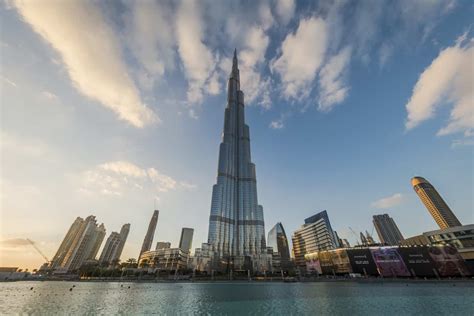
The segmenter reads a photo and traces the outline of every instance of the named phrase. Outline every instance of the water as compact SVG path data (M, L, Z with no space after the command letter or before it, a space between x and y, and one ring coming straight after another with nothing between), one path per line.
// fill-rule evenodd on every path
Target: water
M371 315L378 315L386 313L392 315L474 315L474 282L406 283L367 283L345 282L293 283L172 283L56 282L46 281L44 282L22 282L0 283L0 314L18 314L22 313L47 315L54 314L201 314L270 314ZM68 290L74 285L73 291Z

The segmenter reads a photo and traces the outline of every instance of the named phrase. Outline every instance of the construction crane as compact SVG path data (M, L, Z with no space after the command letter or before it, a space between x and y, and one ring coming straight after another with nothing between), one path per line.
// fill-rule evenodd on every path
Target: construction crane
M39 254L45 259L48 264L50 261L36 245L33 241L27 238L26 240L30 243Z
M350 227L348 227L354 236L357 244L358 245L360 244L358 240L358 237L354 230Z

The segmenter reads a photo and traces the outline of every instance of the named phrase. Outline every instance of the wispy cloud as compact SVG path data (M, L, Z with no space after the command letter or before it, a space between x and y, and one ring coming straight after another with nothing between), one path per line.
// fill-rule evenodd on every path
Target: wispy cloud
M11 80L3 76L0 76L0 77L2 81L3 82L4 82L10 85L11 86L16 88L17 86L17 84Z
M327 112L331 110L336 105L344 101L348 94L349 87L348 89L346 82L346 70L350 60L351 54L351 49L347 46L337 54L331 57L321 70L319 77L319 85L320 89L319 96L319 103L318 108L320 111Z
M144 70L144 74L150 82L162 77L166 71L174 70L175 66L175 47L176 43L174 33L173 18L175 13L170 5L165 1L130 1L125 3L130 7L131 14L126 15L126 25L125 36L132 52Z
M41 95L47 99L54 101L58 100L58 96L55 94L49 91L45 91L47 90L41 92Z
M99 102L116 113L122 119L137 127L141 127L159 120L155 113L142 102L137 88L128 74L127 66L122 59L121 50L118 40L113 30L105 21L98 6L94 2L82 1L53 1L43 2L18 0L13 2L23 19L59 53L75 88L84 95Z
M147 190L161 193L179 189L191 189L195 187L193 184L186 181L179 181L165 174L153 167L147 168L142 168L128 161L113 161L101 164L89 170L84 171L81 175L81 187L79 191L88 194L97 193L105 195L110 195L121 196L127 192Z
M206 84L213 75L217 61L208 47L204 43L204 25L203 25L201 8L196 1L183 1L179 7L176 18L176 26L178 46L178 51L182 61L185 75L188 80L188 85L187 98L190 103L201 103L203 99L203 92L211 92L216 93L219 91L214 86L210 86L214 89L206 89Z
M382 198L372 203L371 206L378 209L386 209L394 207L402 203L404 199L404 196L400 193L396 193L388 197Z
M474 39L467 39L467 33L460 37L455 45L442 50L438 56L423 72L420 76L413 90L413 93L406 107L408 114L407 120L405 125L408 130L412 129L421 123L435 116L435 113L438 107L444 104L451 104L452 108L448 124L440 129L437 134L442 135L464 132L467 136L473 134L474 124L474 109L473 105L474 95L474 91L472 84L474 81L474 76L472 70L472 61L474 57Z
M3 249L3 247L11 248L22 247L30 245L30 242L27 240L23 238L11 238L13 239L8 239L0 241L0 245Z
M327 28L326 23L323 19L316 17L311 17L300 20L299 25L296 31L287 35L281 46L281 56L271 61L271 69L280 75L283 86L283 95L288 99L292 98L297 99L307 98L311 90L310 86L323 62L327 45Z

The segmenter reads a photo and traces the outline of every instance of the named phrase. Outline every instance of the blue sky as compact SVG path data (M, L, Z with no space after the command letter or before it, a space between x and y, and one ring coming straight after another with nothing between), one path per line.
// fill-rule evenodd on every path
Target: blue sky
M326 208L334 229L354 243L348 228L372 232L371 215L386 212L393 217L406 238L438 227L410 187L410 178L418 174L428 179L440 192L462 223L473 223L473 66L472 3L465 1L344 1L294 2L290 0L249 1L146 1L64 2L3 1L0 12L1 46L1 246L0 265L40 266L42 259L23 240L33 238L51 258L75 217L93 214L106 225L107 233L118 231L123 223L131 223L131 231L122 258L136 257L155 204L161 212L154 241L170 241L177 246L181 227L195 227L193 248L206 241L211 194L216 175L218 149L223 123L227 77L230 71L233 49L237 47L246 107L246 119L251 131L252 158L257 167L259 203L263 205L267 232L280 220L289 236L307 217Z

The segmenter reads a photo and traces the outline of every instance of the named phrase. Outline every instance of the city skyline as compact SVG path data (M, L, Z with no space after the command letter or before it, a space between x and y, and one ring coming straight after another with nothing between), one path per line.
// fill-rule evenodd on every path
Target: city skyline
M0 24L3 30L1 42L1 195L0 264L36 268L44 261L24 239L30 238L52 259L73 219L93 214L104 223L109 234L128 222L132 226L121 258L137 257L153 208L162 210L154 238L178 245L180 227L194 227L194 245L207 241L211 186L214 182L226 92L226 83L235 46L241 57L242 89L246 94L246 116L252 131L252 160L258 167L259 203L265 206L267 229L280 221L290 236L313 211L327 209L334 229L340 237L355 243L348 226L357 231L371 231L372 214L390 213L405 238L438 228L410 185L410 177L422 176L430 180L463 225L473 223L472 140L472 109L466 101L472 100L472 92L463 90L463 83L472 81L468 63L473 50L470 26L473 7L458 1L423 3L398 2L368 7L366 3L291 3L285 10L266 1L243 5L238 2L230 12L221 4L185 2L172 6L162 3L130 2L123 6L100 7L94 3L79 2L55 7L53 2L40 8L31 4L14 1L0 4ZM76 51L84 51L90 57L85 60ZM443 72L445 81L438 81L437 72ZM83 73L80 69L96 69L101 71ZM344 19L352 11L355 18Z

